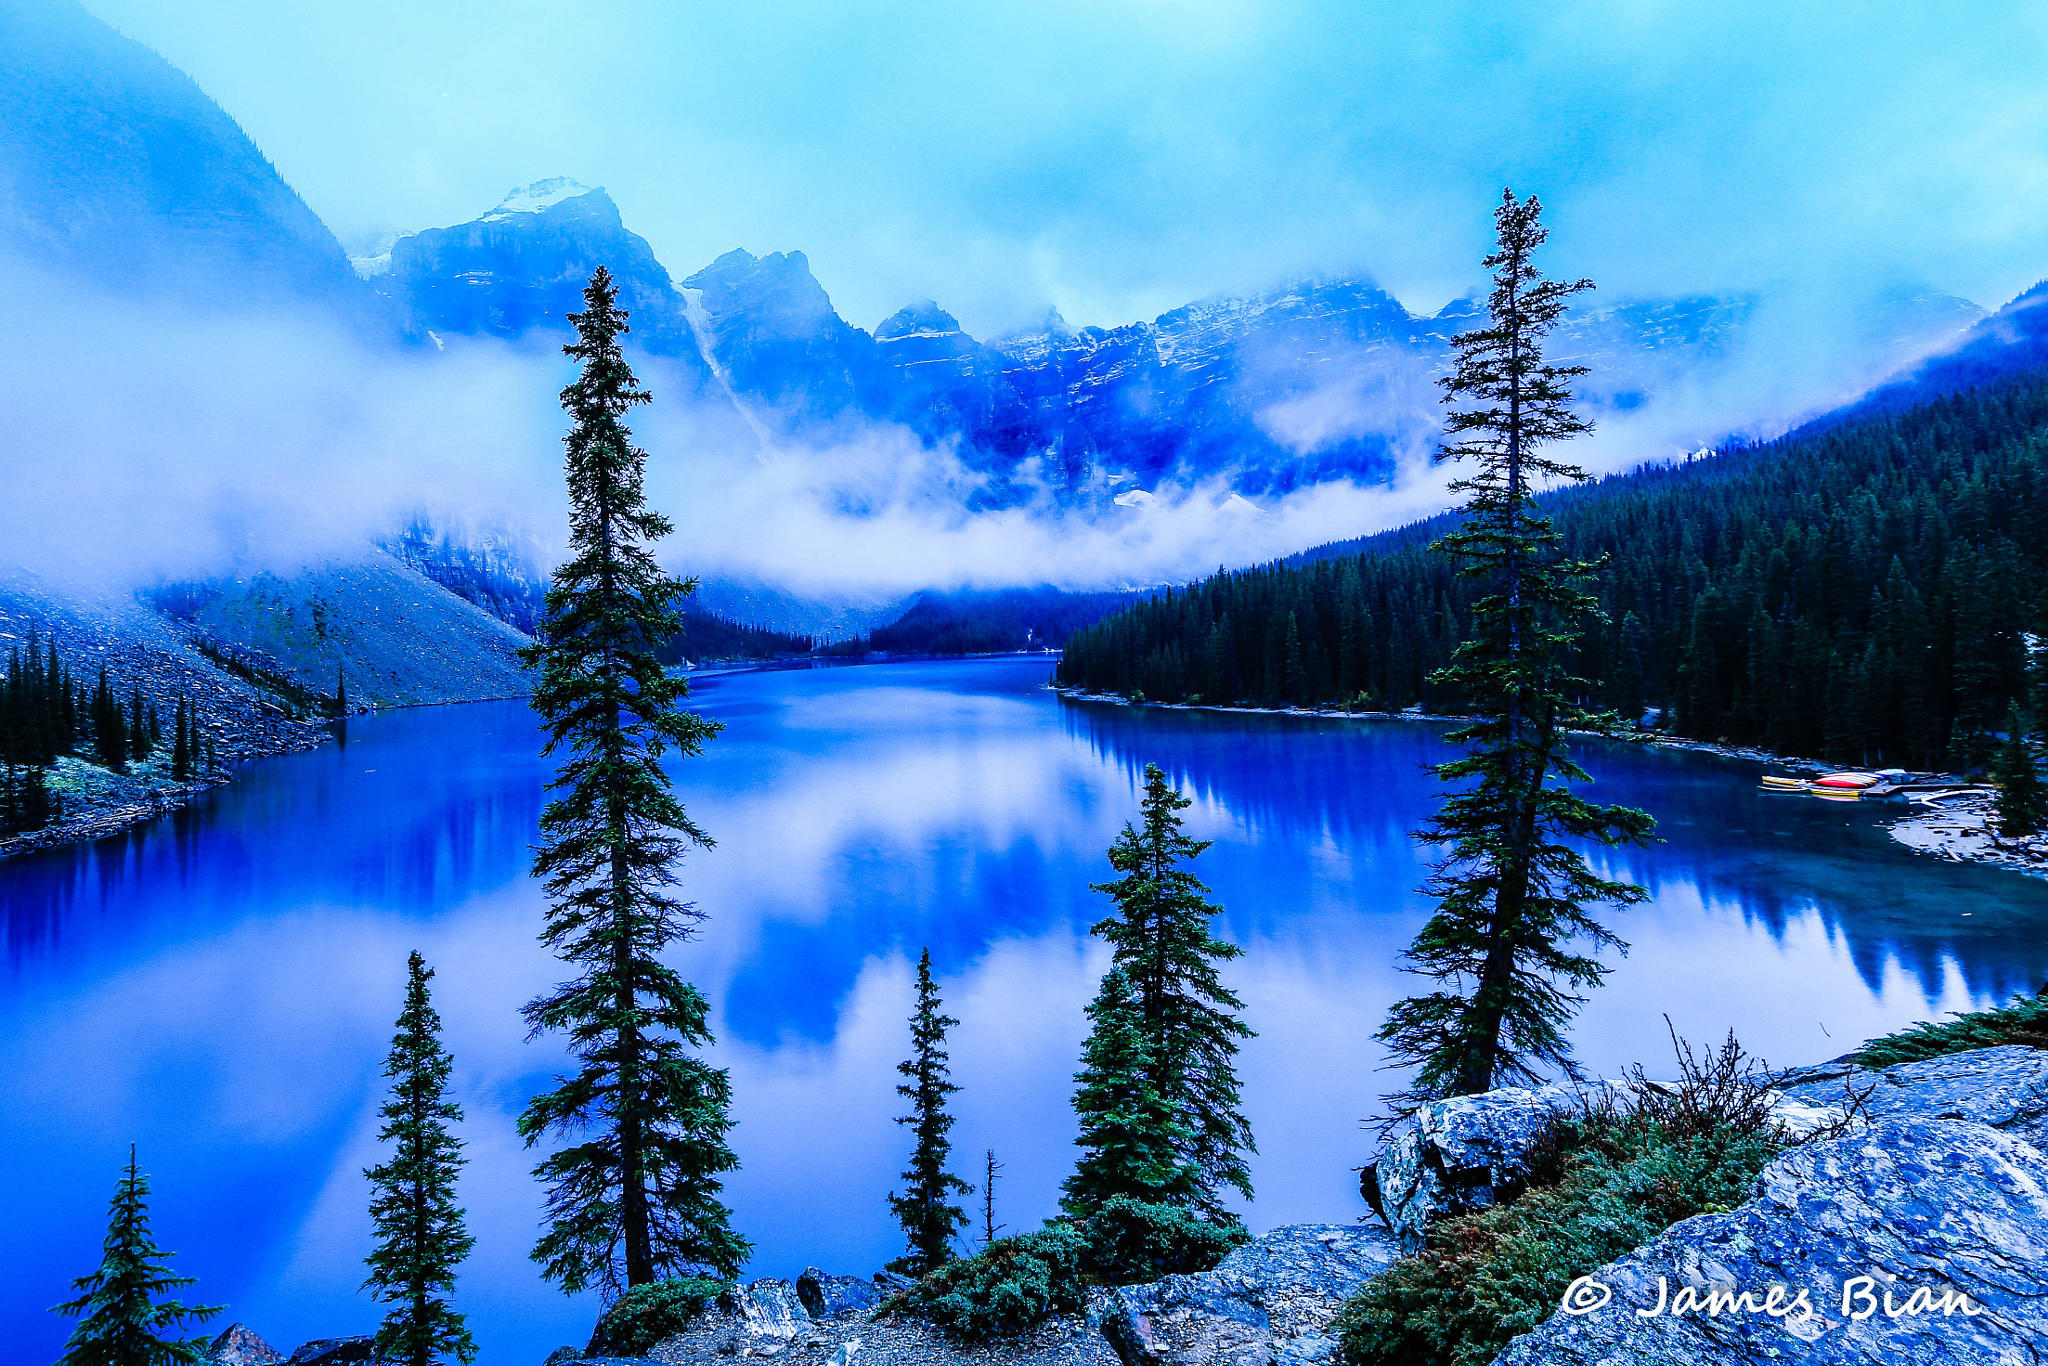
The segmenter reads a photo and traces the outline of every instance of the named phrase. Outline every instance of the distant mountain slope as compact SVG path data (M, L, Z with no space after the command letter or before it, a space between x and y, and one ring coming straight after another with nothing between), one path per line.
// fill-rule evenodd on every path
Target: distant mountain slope
M1880 411L1895 411L2012 375L2048 369L2048 280L2031 287L1993 314L1975 321L1955 344L1923 360L1835 417L1845 417Z
M193 631L125 592L59 588L23 571L0 571L0 661L35 637L45 648L53 643L78 684L92 685L103 666L116 692L125 697L138 688L168 723L181 697L195 704L202 731L217 740L225 758L236 759L303 748L317 742L301 724L287 717L277 698L252 681L220 667L197 648Z
M335 690L337 675L346 675L352 702L390 705L461 701L526 694L531 684L515 653L528 639L514 627L453 594L390 555L372 549L351 560L314 567L287 578L267 572L213 581L159 599L173 615L216 641L256 652L303 686L328 694Z
M232 120L183 73L67 0L0 0L0 246L39 266L74 272L102 284L239 302L287 297L334 300L361 296L337 241Z
M900 617L857 636L824 648L823 653L855 656L870 653L951 655L1058 650L1076 630L1149 595L1147 591L1072 592L1049 587L923 593Z

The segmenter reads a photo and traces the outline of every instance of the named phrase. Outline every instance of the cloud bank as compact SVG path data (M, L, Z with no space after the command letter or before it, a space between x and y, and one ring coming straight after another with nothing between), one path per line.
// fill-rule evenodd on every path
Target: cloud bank
M557 394L570 371L552 342L449 341L444 349L373 344L305 317L170 309L102 295L0 263L0 309L25 329L0 377L0 405L11 417L1 456L0 559L47 574L134 586L265 568L280 572L354 552L424 510L440 525L490 530L549 562L565 540ZM1428 361L1406 352L1321 358L1313 388L1269 384L1284 355L1247 365L1245 383L1266 394L1256 423L1313 470L1317 453L1365 434L1386 442L1394 466L1384 483L1332 477L1249 499L1239 489L1275 487L1266 470L1240 483L1234 472L1077 506L1025 466L998 507L960 453L887 423L848 424L804 441L775 437L775 414L757 429L664 391L658 362L643 366L657 401L634 415L640 443L650 451L649 495L678 527L663 554L678 571L831 601L884 601L916 590L1049 583L1081 590L1179 581L1404 523L1444 507L1447 473L1432 463L1440 407ZM1846 335L1842 311L1817 293L1760 302L1731 353L1694 364L1685 350L1648 369L1655 391L1641 406L1607 413L1576 453L1596 473L1687 453L1736 431L1769 436L1797 417L1849 397L1929 341Z

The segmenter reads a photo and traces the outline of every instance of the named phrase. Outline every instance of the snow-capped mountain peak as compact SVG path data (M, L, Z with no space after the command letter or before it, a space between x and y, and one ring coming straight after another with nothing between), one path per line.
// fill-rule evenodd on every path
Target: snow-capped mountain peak
M553 177L536 181L524 187L515 188L489 213L480 220L486 222L501 221L520 214L537 213L564 201L591 193L593 188L568 177Z

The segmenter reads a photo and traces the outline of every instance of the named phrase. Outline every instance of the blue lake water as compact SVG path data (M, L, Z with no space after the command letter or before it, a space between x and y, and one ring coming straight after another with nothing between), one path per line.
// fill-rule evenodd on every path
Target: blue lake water
M674 959L709 995L736 1098L735 1223L757 1246L751 1275L872 1270L900 1249L883 1201L904 1159L893 1066L904 1050L912 960L928 944L952 1015L960 1166L972 1178L989 1146L1005 1164L997 1217L1017 1229L1051 1213L1070 1158L1069 1078L1103 951L1085 932L1104 905L1088 888L1151 760L1194 796L1190 827L1216 844L1199 862L1245 955L1228 969L1259 1035L1243 1052L1247 1106L1259 1138L1253 1227L1360 1215L1354 1171L1372 1152L1361 1123L1393 1083L1371 1038L1388 1002L1409 987L1394 961L1425 915L1420 857L1409 838L1437 793L1422 767L1446 752L1431 726L1064 704L1044 689L1043 660L996 660L726 675L698 680L696 703L727 730L677 775L685 801L719 846L687 860L685 886L711 919ZM345 745L257 764L185 811L100 843L0 862L0 1213L9 1269L0 1279L0 1356L29 1363L55 1357L66 1323L46 1312L96 1260L106 1201L131 1139L156 1183L156 1229L197 1290L285 1350L313 1336L370 1331L377 1311L359 1294L380 1067L412 947L432 962L472 1158L462 1185L478 1247L458 1289L488 1363L527 1366L587 1333L595 1308L543 1286L527 1259L540 1202L511 1120L560 1060L551 1042L526 1042L516 1010L557 973L534 939L543 906L525 874L545 775L523 703L391 712L349 723ZM1731 1028L1774 1062L1816 1061L1913 1019L1983 1004L2048 979L2048 883L1913 856L1887 841L1876 809L1757 793L1753 764L1601 744L1586 751L1596 796L1652 810L1666 842L1607 860L1655 893L1620 924L1633 946L1575 1029L1582 1058L1596 1070L1668 1057L1663 1017L1701 1041Z

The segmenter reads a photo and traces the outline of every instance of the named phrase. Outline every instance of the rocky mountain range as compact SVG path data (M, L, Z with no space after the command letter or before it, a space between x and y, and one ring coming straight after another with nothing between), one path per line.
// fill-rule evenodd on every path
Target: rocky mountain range
M829 442L856 424L889 424L955 454L969 475L959 496L973 506L1049 498L1070 506L1137 505L1162 486L1212 482L1253 499L1329 479L1380 480L1402 453L1425 449L1438 422L1435 386L1451 337L1477 315L1470 298L1421 315L1366 279L1298 280L1250 297L1211 298L1116 327L1070 326L1055 313L1017 334L974 338L936 301L915 301L868 329L842 318L802 252L731 251L679 280L604 192L561 177L535 181L469 222L406 233L353 260L239 127L183 73L66 0L0 0L0 252L110 288L172 294L207 305L335 308L389 343L427 345L461 339L553 343L595 264L616 274L657 393L694 404L708 439L757 452L783 441ZM1751 342L1775 324L1770 294L1591 301L1557 338L1557 352L1592 368L1583 389L1595 416L1629 414L1753 362ZM1812 348L1833 355L1789 401L1819 412L1934 348L1984 315L1967 301L1929 291L1875 290L1846 314L1816 321ZM1738 397L1682 435L1701 440L1801 413L1745 411Z
M1384 478L1401 452L1428 442L1436 430L1436 388L1452 337L1479 316L1470 298L1420 316L1367 280L1299 281L1253 297L1207 299L1122 327L1071 327L1054 311L1036 328L984 340L971 336L934 300L904 306L870 331L841 318L801 251L758 256L736 248L676 284L605 192L558 177L521 188L474 222L407 235L355 266L414 327L438 337L557 334L592 266L604 262L619 276L641 350L667 363L686 395L736 410L755 442L824 438L851 422L900 424L929 445L948 444L986 481L976 498L1002 504L1047 489L1066 502L1136 502L1161 484L1223 479L1243 494L1276 493L1331 478ZM1626 413L1739 362L1769 300L1746 294L1629 301L1583 309L1558 337L1558 355L1591 368L1584 394L1596 412ZM1965 300L1930 292L1879 293L1850 321L1847 365L1875 378L1984 316Z

